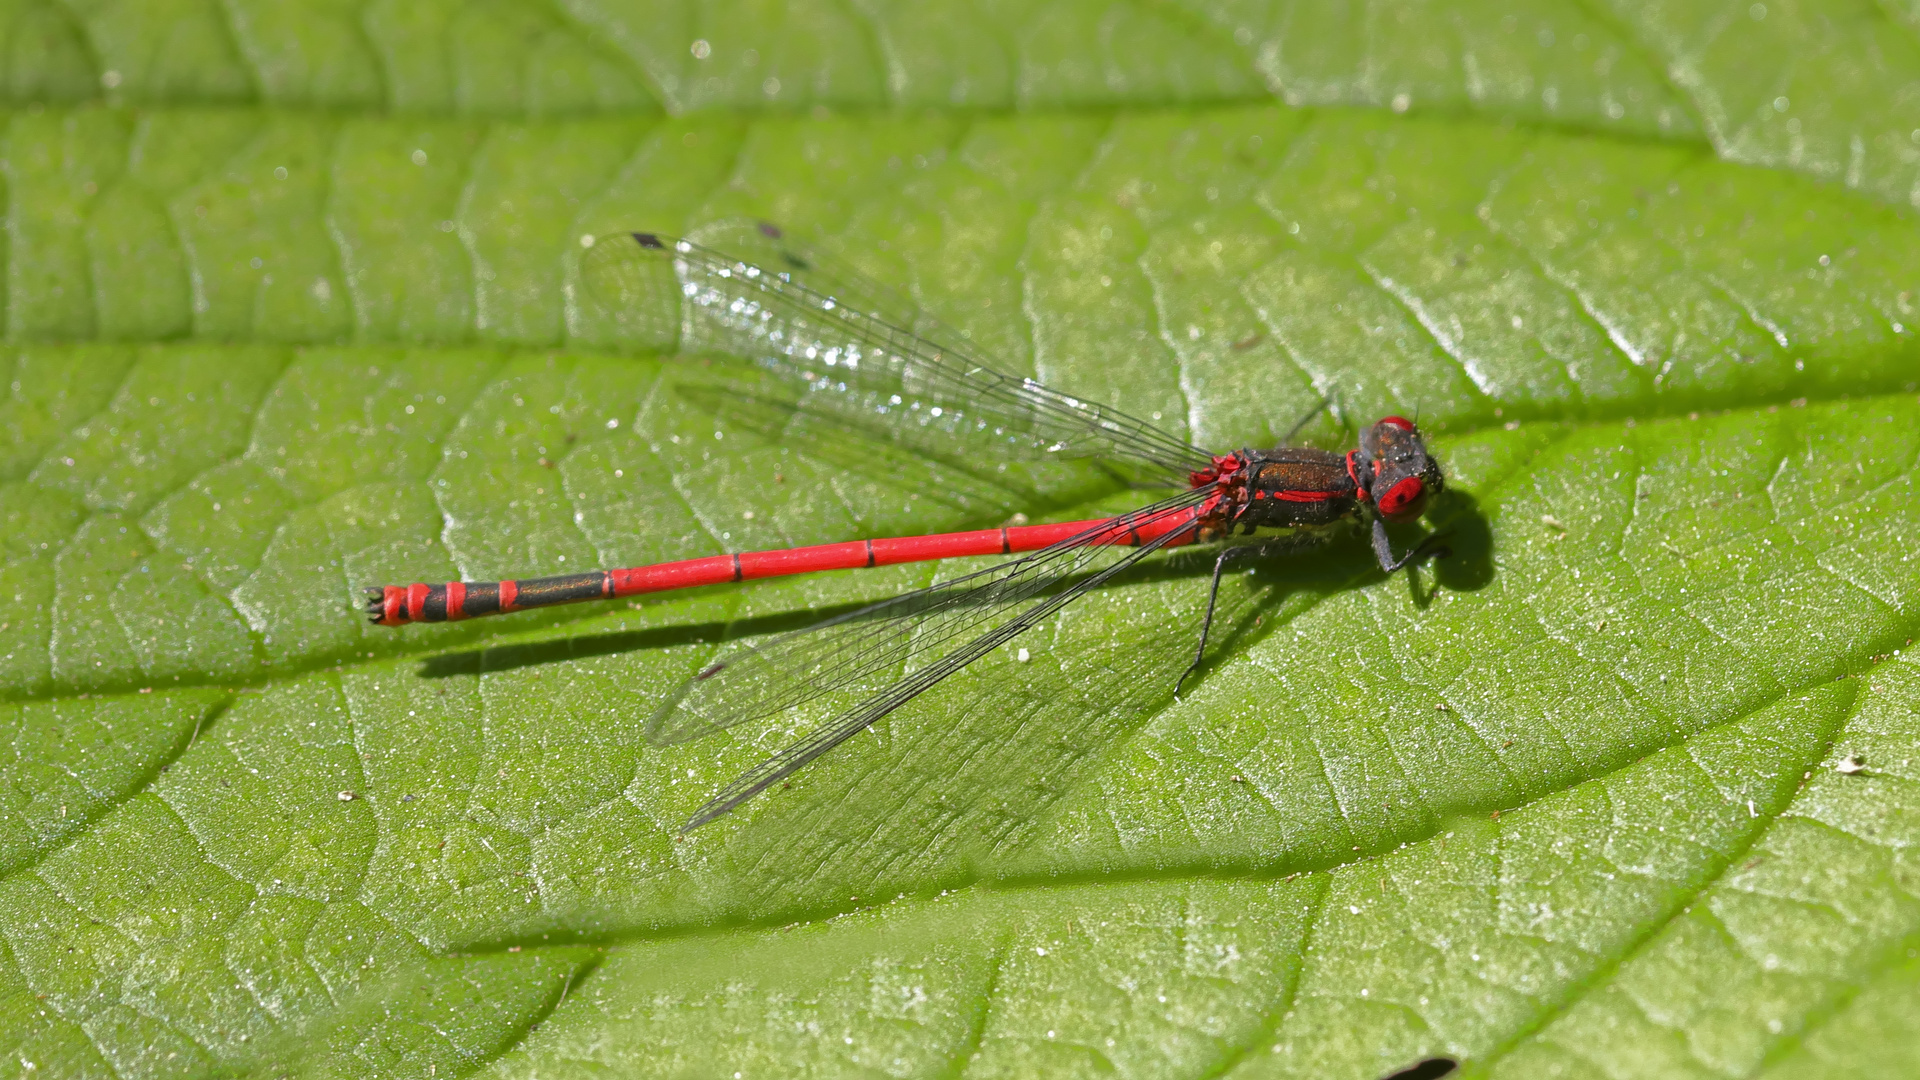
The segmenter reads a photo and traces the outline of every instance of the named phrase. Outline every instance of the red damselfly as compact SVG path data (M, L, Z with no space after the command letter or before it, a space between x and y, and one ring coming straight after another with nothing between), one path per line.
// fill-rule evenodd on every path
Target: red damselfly
M1377 421L1344 453L1293 446L1212 455L1142 420L1000 371L964 340L888 290L790 242L778 228L753 222L722 247L650 233L623 234L592 243L582 269L595 300L668 349L742 356L798 381L803 397L917 430L977 437L1013 456L1094 458L1124 466L1136 482L1179 489L1176 495L1109 518L751 552L526 580L369 588L366 611L378 625L450 621L576 602L787 575L984 555L1020 556L733 652L704 667L656 709L646 733L658 746L683 742L834 693L871 687L856 703L728 785L694 813L682 831L705 824L767 789L941 681L1157 551L1195 543L1221 543L1191 674L1204 655L1223 569L1236 558L1317 542L1342 526L1366 525L1379 567L1390 574L1430 551L1434 536L1396 558L1385 525L1418 518L1444 481L1415 424L1395 415Z

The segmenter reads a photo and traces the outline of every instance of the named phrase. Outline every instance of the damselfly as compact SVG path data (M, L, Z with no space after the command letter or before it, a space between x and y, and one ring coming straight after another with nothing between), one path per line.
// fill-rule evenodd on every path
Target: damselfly
M1442 473L1413 421L1390 415L1367 427L1345 453L1295 446L1210 454L1148 422L1002 371L965 340L881 286L828 264L765 223L754 223L727 250L641 231L593 241L582 268L593 299L667 347L745 357L796 381L803 401L815 397L844 412L890 417L905 429L974 437L1013 456L1097 458L1126 468L1136 482L1178 489L1178 493L1125 514L1097 519L751 552L535 579L377 587L367 591L366 613L379 625L450 621L568 603L778 576L983 555L1019 556L761 643L745 643L702 669L656 708L646 731L656 745L679 743L839 692L869 688L853 705L723 788L693 814L682 831L710 822L772 786L964 667L1159 550L1197 543L1221 544L1191 674L1204 655L1223 570L1235 558L1317 542L1342 527L1366 527L1379 568L1390 574L1433 550L1433 536L1396 558L1386 523L1416 520L1443 485Z

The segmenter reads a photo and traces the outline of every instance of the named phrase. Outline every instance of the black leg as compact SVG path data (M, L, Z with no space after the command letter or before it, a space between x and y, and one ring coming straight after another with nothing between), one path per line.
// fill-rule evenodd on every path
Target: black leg
M1297 433L1313 420L1323 411L1327 409L1331 402L1331 397L1323 397L1319 403L1297 421L1282 437L1277 445L1283 447L1290 446Z
M1398 559L1394 559L1384 521L1376 516L1372 524L1372 544L1377 560L1383 571L1390 574L1430 553L1443 557L1451 552L1437 546L1438 542L1444 539L1446 534L1431 534Z
M1282 537L1269 540L1262 544L1225 547L1217 557L1211 584L1208 603L1198 646L1193 661L1176 682L1175 691L1176 697L1186 678L1194 673L1203 662L1211 625L1215 615L1219 588L1225 565L1231 560L1304 550L1319 546L1323 539L1316 537Z
M1186 678L1195 672L1203 661L1211 624L1215 614L1219 587L1225 564L1237 553L1254 549L1230 546L1222 550L1217 557L1212 578L1208 602L1199 641L1194 660L1176 681L1174 692L1176 699Z

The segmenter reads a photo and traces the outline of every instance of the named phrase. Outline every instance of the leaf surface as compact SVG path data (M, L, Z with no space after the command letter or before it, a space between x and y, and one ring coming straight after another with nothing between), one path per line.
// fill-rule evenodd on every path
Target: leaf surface
M1912 1048L1915 673L1920 460L1910 25L1816 11L1536 8L1490 15L1382 7L1343 25L1298 7L710 9L192 6L130 11L17 4L8 59L5 401L0 401L0 731L0 1001L7 1052L41 1075L1065 1074L1374 1076L1441 1054L1482 1075L1864 1076ZM353 604L367 584L519 576L1115 511L1145 500L1095 469L1009 470L962 452L928 456L828 421L751 366L670 355L581 288L582 240L640 226L672 233L742 213L781 221L934 310L1007 366L1220 449L1269 444L1322 396L1337 403L1307 434L1327 446L1385 412L1419 415L1454 489L1428 524L1453 532L1453 558L1388 580L1357 542L1231 574L1201 678L1177 701L1212 563L1193 552L1160 558L972 667L733 816L682 840L673 828L717 788L821 717L815 709L663 750L642 737L654 701L724 648L969 568L894 567L397 631L367 626Z

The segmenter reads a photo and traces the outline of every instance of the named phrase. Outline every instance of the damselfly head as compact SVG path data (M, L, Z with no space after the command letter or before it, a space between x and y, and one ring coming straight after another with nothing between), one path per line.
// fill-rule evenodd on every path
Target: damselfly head
M1414 520L1423 513L1430 498L1443 490L1444 478L1438 464L1427 451L1422 437L1413 422L1398 416L1389 416L1379 421L1361 435L1361 451L1371 463L1370 491L1379 514L1390 521Z

